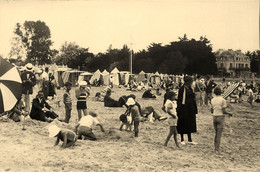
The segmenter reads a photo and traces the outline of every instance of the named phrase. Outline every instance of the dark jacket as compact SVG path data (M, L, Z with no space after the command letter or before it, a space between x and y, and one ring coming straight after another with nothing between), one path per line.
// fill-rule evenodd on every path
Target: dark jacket
M142 98L156 98L156 96L150 92L152 91L150 90L148 90L144 92L142 96Z
M195 132L197 131L196 124L196 114L198 113L195 99L195 95L191 87L185 88L186 90L186 97L184 105L183 102L182 104L183 98L184 86L181 86L178 93L177 108L177 117L178 115L177 129L178 133L182 134L186 134L190 133Z
M36 83L36 78L34 74L30 71L25 71L21 73L22 87L22 94L27 94L27 92L30 94L34 93L33 92L33 87Z
M43 109L45 106L48 110L49 109L52 107L44 100L46 99L42 99L41 102L37 97L33 99L32 108L30 113L30 117L33 119L44 121L45 121L45 117L49 117L53 119L57 117L59 116L53 112L43 112L42 108Z
M118 101L115 100L108 95L105 95L104 100L104 106L107 107L119 107L120 106L118 102Z
M211 79L208 83L208 81L205 82L206 87L205 92L208 93L212 93L212 91L216 86L216 85Z

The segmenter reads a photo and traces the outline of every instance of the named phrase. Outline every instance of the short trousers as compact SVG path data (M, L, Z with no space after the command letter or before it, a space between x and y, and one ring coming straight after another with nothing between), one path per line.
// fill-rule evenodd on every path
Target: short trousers
M78 135L85 135L92 134L93 133L91 128L90 128L86 126L79 126L78 129Z
M77 101L77 109L87 109L87 106L86 101Z
M214 129L223 129L224 127L224 117L225 119L224 115L222 116L213 116L213 121Z
M169 126L177 126L177 122L178 118L177 117L175 118L170 117L169 116L168 121Z

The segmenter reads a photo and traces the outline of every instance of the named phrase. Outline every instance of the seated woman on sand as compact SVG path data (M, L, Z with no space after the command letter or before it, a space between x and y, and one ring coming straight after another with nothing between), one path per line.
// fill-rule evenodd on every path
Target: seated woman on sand
M152 93L150 88L144 92L142 96L142 98L156 98L156 96Z
M111 89L109 89L109 91L108 89L104 98L104 106L107 107L121 107L123 106L119 103L120 102L112 98L111 97Z

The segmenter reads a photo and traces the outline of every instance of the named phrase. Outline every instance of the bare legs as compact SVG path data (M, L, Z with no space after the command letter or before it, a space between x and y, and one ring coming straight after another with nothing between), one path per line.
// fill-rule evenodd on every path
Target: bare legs
M166 147L168 143L168 142L170 139L173 134L173 136L174 140L177 147L179 147L177 140L177 131L176 126L170 126L170 130L168 135L165 141L164 146Z

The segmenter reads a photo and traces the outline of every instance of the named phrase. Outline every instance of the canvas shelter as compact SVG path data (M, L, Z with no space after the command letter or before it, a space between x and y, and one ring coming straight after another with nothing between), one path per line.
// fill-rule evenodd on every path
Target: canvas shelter
M78 83L81 81L87 81L85 82L90 83L90 79L92 78L93 74L89 72L84 72L80 74L78 78Z
M137 76L137 82L141 82L145 80L146 80L146 73L142 70Z
M109 85L110 77L109 71L108 73L105 69L101 74L101 80L104 86L105 85Z
M63 79L62 78L62 74L66 71L70 70L70 68L64 67L59 67L55 70L54 71L54 77L56 81L57 87L63 87L64 85Z
M80 74L84 72L83 71L75 70L71 70L69 71L64 71L66 72L62 73L62 77L63 83L65 83L69 81L70 82L71 82L73 87L77 86L77 82Z
M95 71L89 82L91 83L89 84L93 84L95 80L99 81L101 76L101 73L99 69L96 71Z
M115 85L119 86L120 84L120 77L119 70L115 67L110 73L110 82L114 85Z
M120 81L119 79L120 83L120 85L126 85L126 75L131 73L128 71L120 71L119 73L120 77Z

